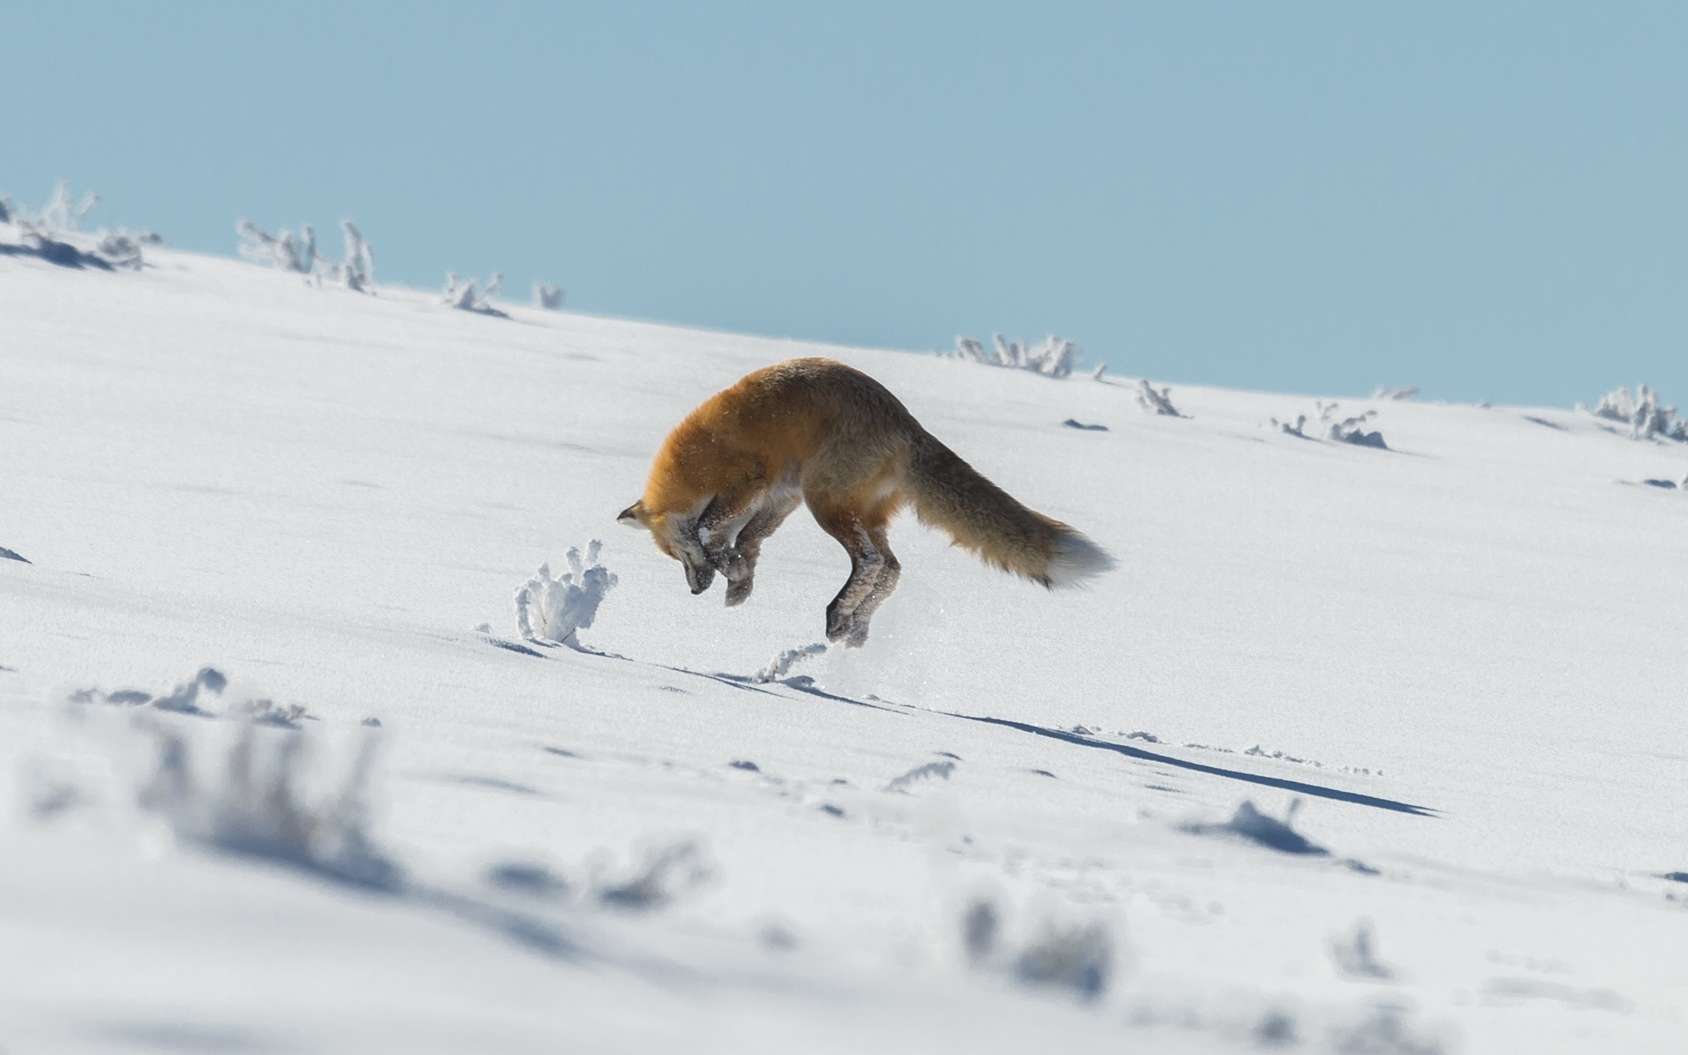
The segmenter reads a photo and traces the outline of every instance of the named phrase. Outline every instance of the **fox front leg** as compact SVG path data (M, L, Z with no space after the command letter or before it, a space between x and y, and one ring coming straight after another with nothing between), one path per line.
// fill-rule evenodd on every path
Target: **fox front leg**
M704 556L710 567L721 572L729 582L725 605L735 606L747 598L751 589L757 543L762 535L748 532L762 511L761 492L752 486L737 491L719 494L711 501L697 520L696 534Z
M764 498L756 511L739 531L732 550L727 554L728 563L721 569L728 579L726 605L733 606L742 603L751 594L755 569L763 541L772 534L801 502L800 495L775 493Z

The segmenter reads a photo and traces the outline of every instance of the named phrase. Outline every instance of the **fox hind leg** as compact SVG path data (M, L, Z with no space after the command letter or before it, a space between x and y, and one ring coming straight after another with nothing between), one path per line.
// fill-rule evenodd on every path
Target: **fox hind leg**
M873 613L895 587L900 575L900 565L887 544L885 526L895 505L887 503L866 517L851 511L811 507L820 526L839 542L850 556L852 567L850 576L828 607L826 614L826 635L829 641L844 641L848 647L859 647L866 640L869 621Z
M846 647L861 647L867 639L872 616L884 601L895 589L900 579L900 563L889 547L886 535L885 524L868 531L869 541L878 551L883 560L883 564L874 580L870 590L853 612L851 618L851 625L845 637Z

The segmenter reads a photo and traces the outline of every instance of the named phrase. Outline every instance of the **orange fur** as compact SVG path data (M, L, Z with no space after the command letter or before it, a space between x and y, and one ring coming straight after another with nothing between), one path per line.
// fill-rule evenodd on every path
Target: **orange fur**
M834 603L842 630L829 612L829 632L848 633L850 613L866 603L861 624L895 584L897 565L885 540L885 527L900 509L912 505L922 521L939 526L989 564L1048 586L1069 583L1106 569L1112 560L1078 531L1020 505L925 431L897 398L870 376L827 358L794 359L753 372L697 407L669 434L654 459L643 496L621 518L650 529L664 552L685 562L694 593L706 589L714 566L729 576L729 604L745 598L759 543L789 511L789 494L800 494L819 524L852 554L853 576Z

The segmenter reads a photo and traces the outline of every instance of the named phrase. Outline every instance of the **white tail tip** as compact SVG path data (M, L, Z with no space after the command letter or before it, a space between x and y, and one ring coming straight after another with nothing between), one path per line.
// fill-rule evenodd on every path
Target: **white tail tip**
M1046 575L1051 589L1076 586L1115 567L1116 562L1106 551L1077 530L1067 529L1057 535L1053 544Z

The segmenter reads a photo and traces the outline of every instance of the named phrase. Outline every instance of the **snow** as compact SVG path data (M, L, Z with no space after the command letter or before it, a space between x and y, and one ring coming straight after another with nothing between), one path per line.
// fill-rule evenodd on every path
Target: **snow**
M9 1051L1233 1051L1681 1051L1688 1046L1687 816L1688 610L1673 572L1688 565L1683 493L1636 484L1688 473L1688 447L1633 442L1595 416L1566 410L1345 399L1389 436L1389 449L1298 439L1270 424L1296 396L1179 386L1180 418L1141 413L1135 379L1057 380L942 358L727 335L499 304L505 317L451 309L434 293L380 287L369 297L244 263L148 247L143 271L68 270L25 255L0 260L0 547L0 628L0 1046ZM848 558L802 515L764 548L756 596L740 608L693 596L646 535L614 527L666 430L697 402L756 366L800 354L832 354L877 376L944 442L1022 501L1081 530L1119 561L1085 590L1051 593L988 571L907 517L892 528L905 575L864 649L812 651ZM576 649L529 647L510 609L511 588L574 542L598 538L608 590Z

